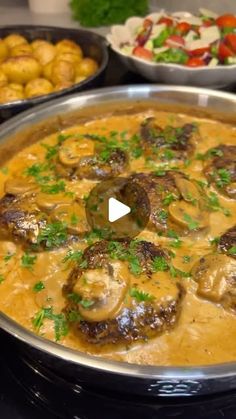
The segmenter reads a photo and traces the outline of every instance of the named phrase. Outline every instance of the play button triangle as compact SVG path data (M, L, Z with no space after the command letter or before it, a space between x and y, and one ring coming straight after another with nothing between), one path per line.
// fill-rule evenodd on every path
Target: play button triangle
M114 198L109 198L108 205L108 214L109 222L114 222L118 220L131 212L131 208L118 200Z

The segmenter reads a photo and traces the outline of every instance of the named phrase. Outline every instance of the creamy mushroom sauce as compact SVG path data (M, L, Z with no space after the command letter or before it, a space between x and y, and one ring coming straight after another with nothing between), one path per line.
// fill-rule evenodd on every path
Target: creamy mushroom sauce
M61 336L59 343L68 347L111 359L141 364L162 365L194 365L218 363L236 360L236 313L224 308L219 304L197 296L197 283L190 277L179 279L186 291L179 319L174 328L154 338L127 345L98 345L89 343L75 335L71 328L66 336ZM1 277L0 292L0 309L6 314L31 331L35 332L32 320L42 307L51 305L54 313L60 313L66 305L61 288L66 282L71 266L63 261L69 249L83 249L89 245L83 240L52 251L30 252L30 256L36 256L35 259L25 260L22 256L26 254L20 243L2 239L0 243L0 273ZM161 127L168 125L181 126L185 123L196 123L201 136L194 154L203 153L219 144L236 145L236 130L233 126L217 121L151 109L131 115L109 116L88 122L79 126L73 126L57 134L53 134L17 153L0 171L0 195L4 196L4 186L7 180L22 176L29 182L30 178L25 175L26 169L34 164L45 162L46 149L40 144L55 145L59 134L85 134L107 135L112 131L127 131L129 136L139 132L140 124L145 118L154 116ZM212 252L213 246L211 240L221 235L236 223L236 201L226 197L211 187L207 191L216 193L221 206L231 212L227 217L222 210L211 212L209 216L209 226L207 230L190 232L187 236L181 238L181 246L174 248L170 246L172 239L158 236L156 232L147 229L140 234L140 238L162 245L176 253L172 261L174 267L189 273L193 265L203 256ZM84 198L97 181L83 179L74 181L64 180L67 191L74 192L76 196ZM194 179L205 181L202 160L191 158L190 162L179 164L180 170ZM128 172L123 171L122 177L132 172L149 172L159 166L160 161L148 163L142 156L130 160ZM54 321L45 318L38 334L55 341L54 330ZM81 151L82 155L87 154L91 146L90 141L85 139L83 142L86 153ZM165 281L165 275L161 272L156 274L160 281ZM39 289L35 291L35 285L41 282L43 286L38 285ZM171 291L172 285L167 281L166 285ZM131 276L130 270L126 268L126 275ZM154 295L155 291L152 285L150 293ZM166 162L171 166L173 162ZM135 280L139 284L139 277Z

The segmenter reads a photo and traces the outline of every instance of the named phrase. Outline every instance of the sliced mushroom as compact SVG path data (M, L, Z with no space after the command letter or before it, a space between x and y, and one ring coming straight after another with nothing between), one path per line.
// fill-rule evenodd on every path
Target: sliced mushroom
M53 194L39 193L36 197L36 203L41 210L46 212L50 212L60 205L70 205L72 202L71 198L67 196L64 194Z
M191 181L178 174L177 174L173 177L175 177L175 181L176 185L185 201L190 202L197 204L201 201L201 195L199 190L197 186Z
M53 212L52 216L56 221L60 221L66 223L68 232L71 234L77 235L83 233L84 233L88 230L88 226L86 218L85 209L83 205L76 202L72 203L65 203L61 205L58 205L56 209Z
M64 166L72 168L77 167L81 158L81 157L89 155L94 153L94 141L91 140L86 138L87 139L80 140L82 139L70 138L64 142L60 148L59 153L59 160Z
M200 229L207 227L209 220L209 216L207 212L201 211L198 207L191 204L183 200L178 201L174 201L169 205L168 210L170 215L174 221L182 226L191 230ZM193 226L195 222L195 227Z
M121 265L120 263L114 263L107 268L103 268L88 270L82 275L74 287L74 291L82 298L81 303L79 303L79 309L83 318L88 321L103 321L115 317L121 306L126 294L128 288L127 273ZM88 301L92 303L86 308L82 301Z
M37 190L38 188L36 184L27 180L23 178L17 178L13 179L10 179L5 182L5 192L6 194L15 195L21 195L29 193L31 193Z
M210 254L201 258L193 267L191 272L193 278L198 284L198 289L197 291L198 295L211 301L221 304L226 310L227 308L236 312L236 260L224 254Z

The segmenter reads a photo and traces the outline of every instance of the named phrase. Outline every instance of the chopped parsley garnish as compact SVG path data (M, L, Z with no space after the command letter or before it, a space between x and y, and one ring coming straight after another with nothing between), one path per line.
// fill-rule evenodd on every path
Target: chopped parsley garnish
M61 192L65 192L65 182L61 180L57 182L58 183L42 185L41 190L43 192L47 194L57 194Z
M37 259L37 256L30 255L30 254L26 252L26 254L25 252L21 258L21 267L25 268L29 270L33 270L33 267Z
M165 258L161 256L159 257L155 257L152 264L152 271L155 272L160 272L167 271L169 268L169 266Z
M182 243L182 242L179 237L177 233L173 230L168 230L167 235L169 238L173 238L174 239L170 242L170 246L174 248L178 248L181 247Z
M227 169L221 168L214 172L213 175L215 179L216 183L216 185L218 188L222 188L228 185L231 181L231 175L229 171Z
M40 232L38 236L37 243L39 246L41 243L45 243L46 247L46 248L50 249L55 247L59 247L65 243L68 237L67 230L67 224L63 222L58 221L50 224L47 224L45 227L41 228Z
M63 263L75 261L76 262L80 262L83 254L84 253L80 250L69 250L66 255L63 259L62 261Z
M215 237L211 239L209 239L209 241L212 246L217 245L219 244L220 238L221 237Z
M164 221L166 221L168 217L168 215L167 211L166 211L163 209L157 211L157 218L158 216L159 220Z
M175 155L174 151L173 151L169 149L165 149L161 154L161 158L165 160L172 160L175 156Z
M160 177L162 177L166 175L166 170L161 169L157 169L159 170L154 171L154 175Z
M138 257L134 255L130 254L128 257L129 264L129 268L131 272L133 275L137 275L141 274L142 270L142 268L139 261Z
M80 304L82 307L86 309L92 307L90 306L94 305L94 301L92 300L84 299L78 294L73 292L73 293L68 294L67 297L71 300L76 304Z
M189 263L191 260L191 256L185 255L183 257L183 262L185 263Z
M219 201L217 194L211 191L207 197L207 206L209 210L214 211L221 211L223 212L225 216L230 216L231 214L230 210L226 208L222 207Z
M68 335L68 326L65 315L62 313L58 314L54 314L52 309L54 308L51 307L47 308L43 308L37 312L35 316L32 321L33 326L38 333L43 325L45 319L51 320L54 322L54 326L55 340L58 341L64 336Z
M80 302L80 303L82 306L82 307L86 309L89 308L94 305L94 301L85 299L82 299Z
M71 217L70 221L73 226L74 226L78 225L79 221L79 217L75 214L73 213L71 216Z
M172 193L168 193L162 201L164 205L168 206L169 205L174 201L178 198L177 197L176 195Z
M186 272L176 268L172 265L170 267L170 275L175 278L176 277L189 278L191 276L190 272Z
M66 315L68 322L80 322L82 319L82 317L78 311L74 310L70 310Z
M54 178L50 172L52 169L51 165L45 164L36 163L31 166L27 168L26 169L24 172L25 176L29 177L33 177L35 181L36 182L40 185L44 185L53 180Z
M43 282L41 281L40 281L36 283L35 284L33 287L33 291L35 292L39 292L43 290L44 288L45 290L45 286Z
M0 285L4 280L4 278L2 274L0 274Z
M153 301L155 298L154 296L148 293L142 292L144 291L139 290L136 288L131 288L129 291L129 295L133 298L134 298L139 302Z
M199 226L199 222L198 222L192 218L189 214L185 213L183 215L183 220L187 222L188 224L189 231L190 230L194 230L198 228Z
M204 153L197 153L195 157L197 160L201 160L203 161L208 159L209 158L219 156L217 157L222 157L223 155L223 154L222 150L215 148L213 148Z
M236 255L236 246L233 246L228 250L228 254L232 255Z
M13 254L8 254L3 257L4 262L7 263L8 263L15 254L16 253L11 253Z

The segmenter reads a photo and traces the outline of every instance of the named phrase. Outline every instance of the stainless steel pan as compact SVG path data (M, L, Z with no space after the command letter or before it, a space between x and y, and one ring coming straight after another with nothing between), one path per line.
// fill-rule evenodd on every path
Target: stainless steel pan
M0 326L4 331L4 340L8 339L20 354L37 368L37 365L43 365L70 382L76 384L84 383L109 390L144 396L172 396L201 395L236 389L236 362L208 366L188 367L161 367L133 365L104 360L71 350L37 336L25 329L3 314L0 314ZM161 107L176 105L186 111L208 116L212 115L231 122L236 119L236 96L226 93L204 89L180 87L151 85L139 85L95 90L87 93L65 97L34 108L32 111L25 112L3 124L0 129L0 160L5 160L19 147L38 139L47 132L52 132L62 126L69 125L73 121L82 119L103 111L105 109L110 111L115 110L120 112L125 105L127 112L132 112L132 107L138 103L153 101Z

